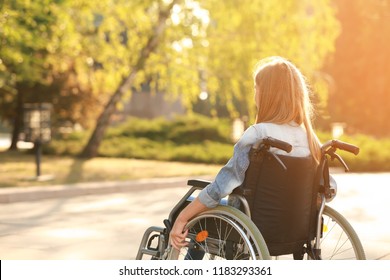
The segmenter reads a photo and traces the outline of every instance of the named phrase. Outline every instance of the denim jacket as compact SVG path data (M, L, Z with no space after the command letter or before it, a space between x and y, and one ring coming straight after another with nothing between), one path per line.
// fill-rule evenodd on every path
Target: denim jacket
M201 203L210 208L216 207L221 199L229 194L237 187L243 183L246 171L249 165L249 152L251 147L261 139L268 136L290 143L293 147L292 151L288 154L281 150L274 148L273 152L290 156L303 157L310 155L306 131L304 127L300 126L295 123L283 124L259 123L249 127L234 146L233 156L219 172L216 177L215 180L200 192L198 197Z

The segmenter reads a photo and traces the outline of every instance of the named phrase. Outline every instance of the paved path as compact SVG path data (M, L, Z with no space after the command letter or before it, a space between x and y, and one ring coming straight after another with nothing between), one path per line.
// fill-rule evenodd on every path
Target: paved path
M184 179L172 180L170 184L160 185L155 182L142 184L137 187L128 187L119 192L101 194L97 195L65 196L54 198L39 199L35 196L34 200L0 204L0 259L134 259L144 230L151 225L162 226L162 220L167 217L170 210L187 190ZM390 213L390 205L388 201L390 194L390 173L388 174L335 174L339 187L337 198L329 204L336 209L350 221L361 239L368 259L383 259L390 260L390 225L388 217Z

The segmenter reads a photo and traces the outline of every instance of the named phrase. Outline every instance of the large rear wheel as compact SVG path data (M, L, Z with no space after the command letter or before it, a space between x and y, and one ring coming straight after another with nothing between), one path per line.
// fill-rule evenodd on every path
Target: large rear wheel
M203 260L218 260L222 259L235 260L245 260L270 259L268 249L262 236L255 224L251 221L249 217L237 209L229 206L219 206L215 208L204 212L194 218L188 222L187 227L189 231L187 238L189 245L183 248L179 251L173 248L169 251L168 259Z
M330 207L325 206L323 217L323 233L320 241L321 253L321 258L324 260L338 260L342 259L353 260L365 260L366 258L364 250L359 238L355 231L347 220L338 212Z

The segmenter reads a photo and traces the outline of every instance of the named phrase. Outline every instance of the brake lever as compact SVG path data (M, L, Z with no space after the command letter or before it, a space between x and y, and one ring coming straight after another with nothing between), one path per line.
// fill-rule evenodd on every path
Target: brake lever
M345 162L342 158L342 157L335 153L332 153L331 155L331 159L334 160L335 158L344 166L345 172L349 172L350 171L349 168Z
M287 170L287 167L285 165L277 155L273 153L270 153L277 161L283 168L285 170Z

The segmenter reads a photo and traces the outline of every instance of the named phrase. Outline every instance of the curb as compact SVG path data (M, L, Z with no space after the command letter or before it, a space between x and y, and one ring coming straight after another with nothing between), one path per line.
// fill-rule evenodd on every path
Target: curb
M188 177L176 177L172 178L164 178L142 179L129 181L107 182L103 182L81 183L61 185L28 187L19 188L15 187L5 188L0 189L0 204L31 201L35 201L43 199L63 198L67 198L85 195L91 195L137 191L142 191L150 189L163 188L170 188L177 187L180 185L187 186ZM198 176L201 178L204 176Z

